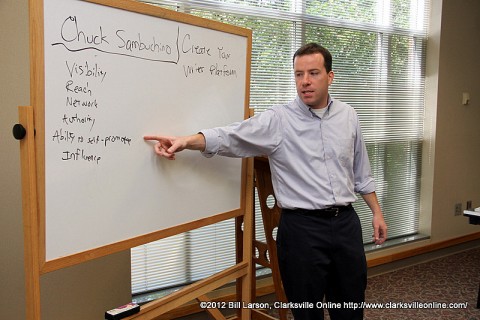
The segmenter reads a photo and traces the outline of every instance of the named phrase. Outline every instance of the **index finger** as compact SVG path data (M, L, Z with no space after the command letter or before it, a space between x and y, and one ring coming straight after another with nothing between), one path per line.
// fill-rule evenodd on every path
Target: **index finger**
M149 135L147 135L143 137L145 139L143 140L154 141L159 141L163 140L163 138L159 136Z

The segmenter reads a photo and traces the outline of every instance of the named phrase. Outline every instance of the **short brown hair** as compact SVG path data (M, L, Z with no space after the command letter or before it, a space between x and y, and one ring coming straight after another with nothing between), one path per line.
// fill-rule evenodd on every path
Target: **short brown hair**
M296 57L299 56L308 55L318 53L322 54L322 55L324 59L324 65L327 72L327 73L331 71L332 69L332 55L327 49L320 45L316 43L307 43L299 48L295 53L293 57L293 61L294 63Z

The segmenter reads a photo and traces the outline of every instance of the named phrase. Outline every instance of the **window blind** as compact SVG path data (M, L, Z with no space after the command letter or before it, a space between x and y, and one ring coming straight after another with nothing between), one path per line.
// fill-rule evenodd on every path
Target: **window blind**
M389 239L405 237L418 233L422 144L424 112L425 60L429 5L427 0L201 0L155 0L146 2L179 11L252 29L253 35L250 106L258 113L273 105L287 102L296 96L292 67L292 56L297 48L307 42L318 42L330 50L333 56L334 81L330 89L331 95L352 105L358 112L377 186L377 192L389 229ZM140 246L132 249L132 294L182 286L218 272L235 264L235 241L234 220L229 220ZM371 213L363 201L359 200L354 205L360 217L365 244L372 241ZM261 219L257 218L256 232L259 239L264 234ZM256 212L261 212L257 201Z

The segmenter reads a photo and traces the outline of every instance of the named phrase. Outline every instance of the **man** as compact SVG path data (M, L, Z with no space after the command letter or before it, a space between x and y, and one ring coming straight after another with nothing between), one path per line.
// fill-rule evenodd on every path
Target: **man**
M157 154L168 159L175 159L176 153L185 149L199 150L206 156L220 155L234 157L268 156L272 173L272 180L277 202L282 209L282 213L277 235L278 254L281 277L288 300L292 303L312 302L315 308L291 308L296 320L318 320L324 318L323 305L328 308L332 320L363 319L363 310L359 307L365 296L367 269L359 218L351 205L356 199L355 193L360 193L373 213L374 240L375 244L382 244L386 239L387 228L376 195L368 157L356 112L352 107L329 96L328 89L334 78L332 67L332 57L328 50L317 44L311 43L303 46L294 54L293 63L296 86L298 96L288 104L276 106L245 121L224 127L204 130L192 136L178 137L146 136L144 139L157 141L154 148Z

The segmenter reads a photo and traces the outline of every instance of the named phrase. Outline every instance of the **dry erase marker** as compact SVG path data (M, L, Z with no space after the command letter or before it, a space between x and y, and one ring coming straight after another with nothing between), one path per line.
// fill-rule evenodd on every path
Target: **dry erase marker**
M138 304L134 303L129 303L127 304L105 312L105 319L112 320L118 320L134 314L140 311L140 307Z

